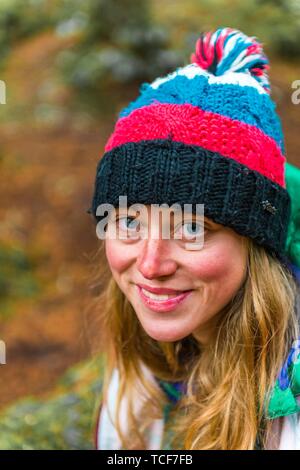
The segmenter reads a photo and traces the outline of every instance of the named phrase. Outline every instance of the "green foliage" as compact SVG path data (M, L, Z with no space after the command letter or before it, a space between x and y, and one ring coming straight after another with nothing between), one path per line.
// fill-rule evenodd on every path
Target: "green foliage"
M107 119L114 117L122 102L126 103L131 100L143 81L152 81L155 77L163 75L188 62L200 32L224 26L228 26L239 29L250 35L258 37L268 51L289 59L298 58L300 51L300 9L298 0L208 0L185 0L167 0L163 2L156 0L81 0L1 0L0 5L0 40L1 44L0 59L7 54L13 44L22 39L45 29L52 29L58 37L74 36L74 42L58 52L54 65L55 72L68 88L71 98L67 105L70 112L79 110L88 113L103 114Z
M29 298L35 295L39 292L39 285L33 274L33 264L29 259L25 252L20 248L9 246L2 243L0 246L0 311L1 315L5 315L11 313L14 301L23 298Z
M291 59L298 59L300 52L300 6L298 2L293 0L256 0L256 8L261 10L264 20L265 31L270 47L277 55Z
M99 355L92 360L88 360L75 366L68 370L60 381L55 392L47 399L37 399L29 397L18 402L2 411L0 418L0 450L26 450L30 449L39 450L63 450L76 449L87 450L95 448L94 443L94 434L101 397L103 368L104 363L103 356Z
M65 81L74 91L74 100L85 104L90 113L94 108L106 115L110 111L114 111L124 93L124 84L152 80L158 75L166 73L172 70L182 62L182 56L177 52L170 49L170 35L167 30L154 24L151 20L149 1L127 0L120 2L116 0L89 0L81 4L77 3L76 15L70 11L69 24L66 17L67 10L64 10L64 20L56 28L58 35L70 31L70 21L78 25L81 32L79 40L73 47L63 51L57 57L57 64ZM106 100L109 93L110 101Z
M11 47L19 40L30 36L48 27L53 26L54 22L54 18L49 13L47 0L0 0L0 42L1 46L0 51L0 60L6 57L10 51Z
M170 28L173 38L177 38L174 44L179 42L186 43L186 53L190 53L200 32L227 26L238 29L250 36L256 36L269 52L289 58L298 59L300 50L300 4L298 0L242 0L203 0L199 2L195 0L166 0L162 3L158 0L152 0L155 22Z
M246 0L242 2L235 0L203 0L199 2L192 0L183 1L175 0L162 2L152 1L127 0L123 2L102 0L89 0L83 4L76 2L76 13L70 9L69 14L74 23L81 24L81 32L80 39L74 47L61 52L57 59L57 63L65 80L74 91L75 100L86 105L86 109L90 111L96 108L106 115L109 111L115 112L122 100L128 100L124 85L131 84L137 87L142 81L152 81L155 77L163 75L188 61L200 31L224 26L228 26L242 30L249 35L257 36L267 50L291 58L300 56L300 33L299 6L291 0ZM63 12L67 21L68 9Z
M111 41L120 29L126 28L127 31L134 30L137 28L150 28L150 20L149 1L147 0L142 2L138 0L122 0L122 3L118 0L89 0L87 3L87 11L89 22L86 36L86 40L91 43L101 40Z

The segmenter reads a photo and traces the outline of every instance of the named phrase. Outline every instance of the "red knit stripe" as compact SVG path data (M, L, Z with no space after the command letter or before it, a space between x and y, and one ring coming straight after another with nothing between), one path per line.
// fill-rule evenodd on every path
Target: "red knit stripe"
M106 152L111 150L115 147L130 142L138 142L142 140L164 139L172 136L173 140L185 143L189 145L198 145L205 149L217 152L223 156L231 158L253 170L257 171L285 188L284 173L284 166L285 158L275 140L265 134L257 127L219 114L203 110L190 104L155 104L144 106L133 111L127 116L121 118L117 121L114 131L109 138L105 147Z

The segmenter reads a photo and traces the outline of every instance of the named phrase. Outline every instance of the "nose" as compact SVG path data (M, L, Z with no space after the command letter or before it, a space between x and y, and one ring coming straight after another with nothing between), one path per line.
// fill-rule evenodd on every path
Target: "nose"
M149 239L144 239L142 248L137 259L137 267L144 277L144 278L151 279L159 277L172 275L176 271L177 267L176 260L172 259L169 247L168 240L164 239Z

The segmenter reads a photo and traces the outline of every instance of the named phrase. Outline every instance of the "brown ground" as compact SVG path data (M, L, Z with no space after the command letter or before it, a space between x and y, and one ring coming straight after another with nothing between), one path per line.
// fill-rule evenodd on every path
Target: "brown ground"
M0 407L27 394L38 394L48 391L67 367L88 356L90 352L90 339L86 327L86 313L90 297L91 260L99 243L91 217L85 211L90 205L97 161L109 132L108 124L81 126L80 130L68 114L58 126L41 125L33 115L37 100L35 93L40 83L51 70L52 62L58 47L66 46L48 33L19 46L13 53L4 76L7 88L7 105L9 119L3 124L0 131L2 160L1 164L0 235L3 242L22 247L34 265L34 275L42 286L41 294L31 300L22 299L14 302L12 315L4 318L0 316L0 338L6 342L6 365L0 366L1 378L0 397ZM60 90L54 100L62 101L67 95L64 90ZM17 102L22 103L22 110L18 111ZM10 106L10 97L14 104Z
M0 406L26 394L43 392L52 387L56 378L70 365L89 355L89 340L85 328L85 311L89 296L89 285L90 261L97 247L97 240L93 224L89 215L85 212L89 204L94 174L95 155L99 152L100 139L96 132L82 135L64 129L56 132L21 132L1 145L6 155L12 155L16 149L22 149L22 167L18 173L3 172L5 198L1 198L1 214L7 222L6 228L36 263L34 273L43 286L42 294L36 299L15 302L14 314L0 321L1 339L5 340L7 352L7 364L1 367L1 382L5 384L0 390Z

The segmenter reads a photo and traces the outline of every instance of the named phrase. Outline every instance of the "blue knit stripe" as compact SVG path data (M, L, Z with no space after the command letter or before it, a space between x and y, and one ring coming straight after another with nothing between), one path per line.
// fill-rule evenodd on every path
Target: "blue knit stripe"
M182 396L186 393L186 384L183 382L170 382L166 381L156 378L158 383L162 389L166 394L171 402L176 403L177 403Z
M218 67L217 68L217 75L223 75L229 69L231 65L234 61L240 54L243 50L249 46L251 46L252 42L251 41L245 42L242 38L238 38L236 43L234 46L233 50L229 52L229 53L225 58L221 60ZM230 35L225 39L224 43L224 47L225 49L226 42L230 39L231 35ZM246 69L250 68L249 64L246 64Z
M124 117L129 115L134 110L155 103L181 104L188 103L192 105L200 107L202 110L217 113L257 127L268 136L274 139L280 148L283 154L285 154L283 135L280 120L275 110L276 106L267 93L259 94L255 88L248 86L239 86L232 84L209 84L206 76L197 76L192 79L178 75L173 79L163 83L156 89L152 88L149 83L143 83L140 88L140 94L136 100L132 102L120 112L119 117Z

